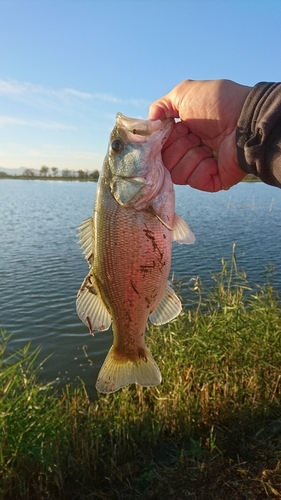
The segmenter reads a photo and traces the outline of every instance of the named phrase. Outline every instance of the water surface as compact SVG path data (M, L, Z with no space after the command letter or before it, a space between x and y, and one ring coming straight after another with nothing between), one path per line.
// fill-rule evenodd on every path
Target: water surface
M57 380L63 383L81 377L89 388L93 388L98 371L111 343L112 331L98 333L93 339L76 315L75 306L76 293L89 268L77 243L77 228L82 221L91 215L96 191L96 183L44 181L0 180L0 326L13 334L12 348L19 348L31 341L34 348L38 345L42 346L40 360L52 354L51 359L46 362L41 372L42 379L46 381ZM173 244L172 273L184 283L182 290L184 301L189 293L187 287L192 277L200 276L206 288L211 283L212 274L221 271L221 258L229 259L235 242L239 268L244 268L251 283L262 283L265 279L265 269L269 264L274 266L274 284L281 294L281 265L280 258L281 236L281 190L259 183L240 183L229 191L213 194L200 192L187 187L176 186L177 212L186 219L196 236L196 244L188 246Z

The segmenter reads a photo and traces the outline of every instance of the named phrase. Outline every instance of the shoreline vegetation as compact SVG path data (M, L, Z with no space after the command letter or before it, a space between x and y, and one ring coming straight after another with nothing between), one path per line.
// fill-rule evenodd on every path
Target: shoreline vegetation
M222 261L222 271L213 277L213 287L205 291L199 279L194 280L192 286L192 301L184 306L184 311L177 319L162 327L148 326L148 344L163 375L163 384L153 388L129 387L110 395L98 395L96 400L90 401L83 382L78 386L68 385L59 393L51 384L43 385L38 381L36 360L39 350L32 351L30 344L20 351L12 352L9 346L10 337L3 332L0 347L0 500L116 500L145 500L163 498L178 500L240 500L279 499L281 494L281 307L279 298L272 285L272 273L267 269L266 284L252 286L243 272L238 269L234 251L230 261Z
M72 171L67 169L61 171L61 174L58 169L54 167L52 168L42 166L39 172L31 169L25 169L22 174L16 174L12 175L0 170L0 179L9 179L32 180L41 180L48 181L46 180L75 181L92 181L97 182L100 174L99 170L95 170L91 172L80 170L76 171ZM241 182L261 182L260 179L252 174L248 174Z
M81 170L75 171L67 169L64 169L60 171L55 167L50 168L46 166L42 166L40 170L29 169L25 168L21 174L10 174L4 171L0 171L0 179L9 179L32 180L44 180L77 181L92 181L97 182L100 174L99 170L93 170L92 172Z

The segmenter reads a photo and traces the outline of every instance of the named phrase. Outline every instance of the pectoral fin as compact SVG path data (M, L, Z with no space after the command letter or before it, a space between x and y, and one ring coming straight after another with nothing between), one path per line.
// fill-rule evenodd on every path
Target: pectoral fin
M100 331L106 330L110 327L111 321L111 317L106 308L102 300L96 292L93 286L91 272L86 277L82 284L80 289L77 295L76 306L77 313L80 318L84 324L88 327L91 334L93 335L95 330Z
M179 215L175 214L174 216L173 225L173 241L176 241L181 244L193 244L195 241L195 237L193 233L184 219L182 219Z
M167 323L173 319L178 316L182 309L181 301L176 294L169 284L168 284L164 295L157 307L149 317L150 321L155 325L161 325Z
M173 241L176 241L181 244L193 244L195 241L195 237L193 233L186 222L178 215L174 213L174 217L172 227L165 222L156 212L152 206L148 207L149 212L156 216L159 221L169 230L173 232Z

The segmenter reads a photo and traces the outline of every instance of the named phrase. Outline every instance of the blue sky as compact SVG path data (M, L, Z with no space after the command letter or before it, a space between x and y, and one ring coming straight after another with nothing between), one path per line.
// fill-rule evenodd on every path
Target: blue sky
M89 170L100 169L106 151L109 134L113 126L116 112L120 111L128 116L146 118L150 103L163 95L184 79L205 79L228 78L247 85L253 85L259 81L281 81L281 0L23 0L0 0L0 167L5 169L22 167L39 169L43 164L51 167Z

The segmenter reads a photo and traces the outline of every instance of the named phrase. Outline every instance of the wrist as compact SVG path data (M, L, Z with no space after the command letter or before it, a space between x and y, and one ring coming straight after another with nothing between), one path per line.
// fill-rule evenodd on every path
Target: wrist
M237 152L236 133L236 128L225 138L223 145L221 153L222 157L221 159L221 163L224 167L225 172L223 186L222 184L222 189L228 189L239 182L244 179L247 174L242 170L238 162Z

